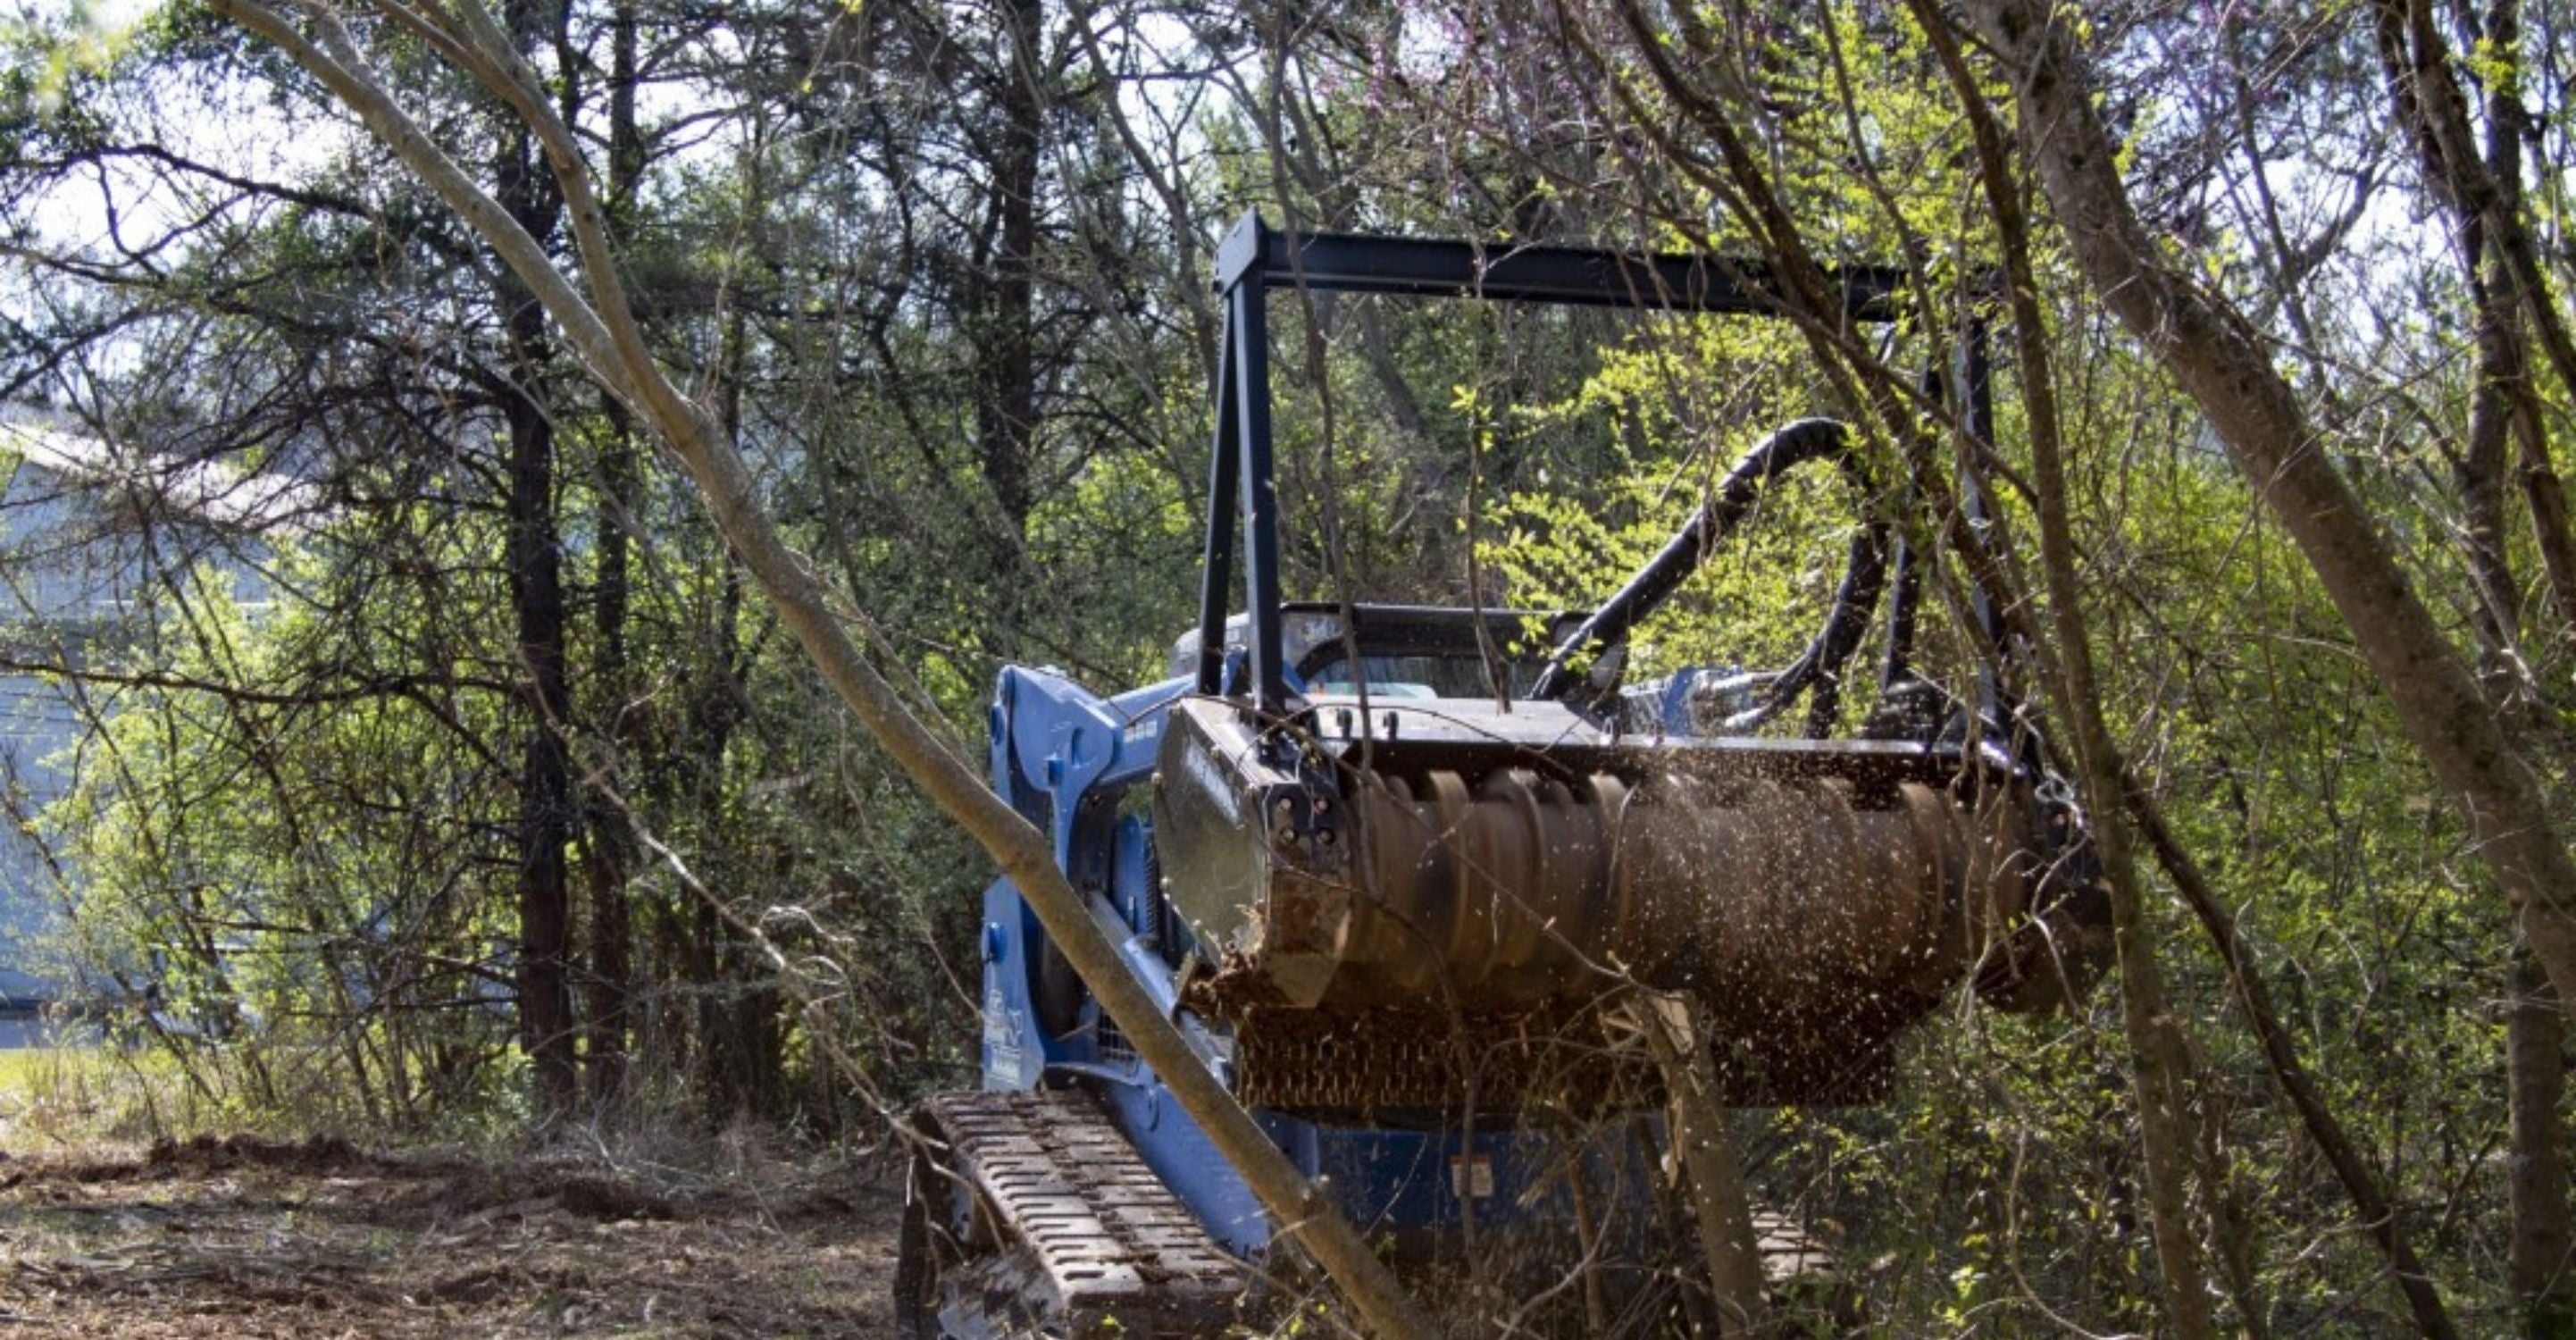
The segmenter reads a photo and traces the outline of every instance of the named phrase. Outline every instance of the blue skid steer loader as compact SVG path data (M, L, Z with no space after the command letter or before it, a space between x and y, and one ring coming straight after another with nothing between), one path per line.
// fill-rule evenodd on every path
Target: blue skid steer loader
M1220 246L1216 281L1226 312L1200 608L1165 681L1106 697L1051 669L1003 669L990 713L992 786L1049 836L1066 878L1119 935L1124 966L1320 1193L1415 1280L1513 1277L1532 1333L1688 1334L1691 1223L1664 1165L1661 1077L1627 1021L1641 996L1685 1001L1730 1105L1866 1103L1885 1091L1895 1037L1965 983L2006 1009L2064 1001L2098 969L2106 917L2080 814L2006 697L1991 655L1961 698L1912 668L1918 556L1866 507L1825 622L1797 661L1776 671L1681 670L1647 684L1622 683L1628 633L1666 601L1780 474L1812 463L1870 484L1842 424L1791 422L1746 454L1666 547L1595 610L1570 613L1282 601L1265 302L1273 288L1780 317L1789 295L1757 262L1280 231L1249 215ZM1097 1003L1010 882L983 894L980 1089L923 1102L896 1288L900 1323L912 1338L1217 1336L1281 1306L1281 1229ZM1904 271L1851 268L1823 276L1845 327L1893 321ZM1972 322L1947 359L1966 431L1990 426L1983 329ZM1877 701L1858 729L1837 735L1849 662L1884 614ZM1990 603L1974 599L1987 648L2008 645ZM1757 731L1803 698L1806 729Z

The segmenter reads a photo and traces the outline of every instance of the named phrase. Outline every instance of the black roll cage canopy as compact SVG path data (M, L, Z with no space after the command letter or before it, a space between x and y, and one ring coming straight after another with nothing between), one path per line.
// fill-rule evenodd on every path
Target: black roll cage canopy
M1338 233L1293 233L1273 228L1249 211L1217 247L1214 282L1225 309L1207 515L1196 692L1222 693L1236 522L1243 531L1250 691L1257 711L1268 717L1287 711L1290 697L1283 661L1266 298L1272 288L1712 314L1783 315L1782 289L1776 271L1764 261L1544 245L1493 244ZM1897 319L1897 293L1911 281L1904 268L1851 265L1826 272L1849 321L1883 323ZM1968 431L1990 438L1992 420L1983 322L1970 322L1964 353ZM1901 540L1897 555L1899 601L1889 616L1910 641L1912 576ZM1994 634L2000 622L1980 601L1979 613ZM1902 649L1892 649L1888 674L1901 672ZM1655 574L1667 590L1685 571Z

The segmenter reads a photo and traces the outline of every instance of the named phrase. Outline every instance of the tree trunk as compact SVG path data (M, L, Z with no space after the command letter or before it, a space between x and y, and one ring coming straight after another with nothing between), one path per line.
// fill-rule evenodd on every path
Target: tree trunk
M515 625L524 743L516 822L519 1022L522 1044L534 1063L538 1101L549 1121L572 1111L578 1099L576 1018L572 992L567 847L575 835L574 802L562 726L569 720L570 695L564 643L566 617L555 496L555 433L541 388L551 353L543 309L523 284L505 274L494 285L510 353L513 393L505 409L509 445L505 560ZM534 238L552 233L561 203L524 123L503 113L495 166L496 195L515 221ZM546 13L534 0L510 0L503 16L520 51L534 46L545 23L565 21L561 5Z
M698 1037L701 1089L710 1116L772 1116L782 1047L776 991L767 987L773 969L735 922L740 910L721 916L701 899L697 923L706 974L699 981ZM743 644L744 578L741 567L726 553L714 611L698 649L702 669L687 704L684 794L693 813L711 816L725 813L726 758L736 731L749 713L749 653ZM737 305L725 314L714 393L717 427L738 451L741 434L741 392L748 350L747 314ZM735 883L717 894L730 900L744 896L753 865L752 854L738 849L730 854ZM756 172L746 194L749 209L765 198L765 178ZM761 887L774 887L775 868L762 868Z
M2507 396L2521 456L2521 479L2543 568L2558 614L2558 637L2576 636L2576 537L2561 481L2551 463L2541 399L2531 380L2530 331L2564 386L2576 392L2576 340L2550 291L2525 219L2521 150L2525 116L2517 94L2523 62L2519 0L2496 0L2483 17L2486 50L2499 69L2490 78L2486 151L2481 157L2454 59L2429 8L2415 0L2373 0L2374 29L2396 117L2411 136L2427 186L2452 216L2474 284L2480 284L2481 336L2503 342L2493 366ZM2514 315L2500 324L2490 318L2497 310Z
M2453 94L2428 88L2422 61L2449 62L2446 51L2408 52L2406 13L2383 5L2378 31L2393 100L2411 125L2423 172L2452 215L2463 267L2473 300L2477 359L2464 446L2456 465L2484 678L2500 714L2537 709L2518 648L2524 632L2507 548L2504 498L2508 442L2521 445L2520 476L2554 603L2557 637L2576 632L2576 560L2568 555L2566 505L2547 457L2541 401L2533 382L2512 243L2492 235L2497 227L2518 228L2522 213L2521 112L2508 78L2492 80L2482 181L2446 157L2466 136L2466 126L2439 126ZM2572 1225L2557 1111L2565 1070L2560 1006L2525 945L2515 946L2505 1018L2510 1125L2508 1290L2524 1337L2547 1340L2576 1336L2576 1281L2567 1277ZM2510 68L2520 62L2520 21L2517 0L2495 0L2484 20L2489 49Z
M2290 386L2275 372L2266 346L2239 314L2170 265L2138 220L2119 175L2116 153L2093 102L2093 79L2070 34L2041 0L1971 0L1969 7L2010 73L2030 150L2078 264L2107 305L2197 403L2245 476L2311 565L2382 686L2402 727L2460 810L2472 841L2494 868L2526 935L2563 998L2576 998L2576 867L2549 814L2538 778L2513 749L2472 674L2410 586L2361 503L2334 467Z
M577 1097L575 1018L571 992L567 845L573 836L570 772L560 729L569 695L563 657L564 609L552 504L553 433L543 411L525 399L525 390L508 414L511 442L508 560L527 732L519 790L517 899L520 928L518 977L520 1026L523 1044L535 1063L541 1101L552 1116L570 1111Z
M2572 525L2564 488L2551 459L2542 397L2532 377L2530 350L2523 323L2508 301L2514 289L2509 247L2485 245L2490 222L2471 233L2470 264L2489 268L2480 297L2483 313L2493 313L2498 327L2491 338L2481 320L2482 383L2491 378L2507 411L2519 452L2518 478L2533 526L2533 536L2558 619L2546 640L2561 643L2576 641L2576 525ZM2519 0L2494 0L2486 19L2487 50L2512 74L2491 80L2487 110L2485 170L2499 193L2497 215L2518 229L2526 215L2522 150L2527 118L2518 94L2523 58ZM2533 295L2536 301L2549 302L2545 291Z
M596 476L594 614L598 643L591 679L606 751L599 784L622 796L624 762L635 746L628 634L631 596L630 539L641 504L641 467L631 415L613 395L602 395L608 433ZM590 1103L596 1111L613 1111L625 1097L634 981L632 919L628 887L637 856L629 821L615 803L590 805L586 1068ZM645 155L636 115L638 25L635 0L617 0L611 20L609 167L610 219L619 236L629 236Z
M1710 1285L1720 1314L1722 1335L1755 1335L1768 1327L1763 1267L1749 1197L1720 1105L1704 1029L1686 1001L1653 996L1640 1003L1639 1013L1671 1101L1673 1121L1672 1143L1688 1181Z
M720 1121L739 1114L762 1114L761 1061L768 1051L747 1001L753 989L747 975L767 971L726 917L702 900L694 908L691 964L696 1003L697 1086L708 1115ZM735 672L738 659L742 586L740 571L728 559L712 621L696 652L703 664L686 703L679 794L690 812L708 817L724 813L725 757L743 714L743 690ZM749 872L746 852L732 851L717 896L734 898ZM720 831L712 822L700 830L712 834Z
M589 1100L595 1110L614 1110L625 1096L635 980L630 884L637 850L628 819L613 802L589 805L587 860L589 880L586 1063ZM629 526L639 499L637 454L629 417L611 404L608 444L600 467L594 615L599 640L592 680L607 743L599 783L614 794L623 794L623 761L635 746L628 644L630 608Z
M1001 118L990 186L996 233L978 287L981 300L975 319L975 428L982 471L1009 529L1002 539L1004 567L1016 566L1033 503L1032 460L1036 412L1035 265L1038 237L1038 198L1044 108L1040 59L1044 33L1043 0L1008 0L1003 9L1007 49L997 71Z
M2450 215L2473 301L2479 365L2470 422L2469 455L2479 458L2473 483L2482 488L2502 475L2501 452L2508 437L2519 449L2519 478L2541 564L2557 614L2550 641L2576 636L2576 545L2563 488L2550 458L2543 401L2533 378L2529 331L2537 323L2546 346L2569 356L2562 322L2537 265L2524 224L2522 145L2524 115L2517 93L2521 55L2519 0L2495 0L2483 17L2488 49L2507 73L2490 78L2484 156L2476 156L2466 102L2437 29L2420 25L2404 0L2384 0L2377 7L2375 32L2395 113L2410 132L2423 179ZM2478 560L2479 497L2463 497L2472 509L2472 558ZM2563 375L2576 373L2565 357L2553 360ZM2500 525L2492 534L2501 554Z
M2512 381L2519 367L2512 334L2503 327L2512 313L2497 310L2492 290L2472 275L2476 292L2477 366L2462 449L2453 471L2462 511L2463 544L2473 595L2472 617L2481 651L2480 674L2489 683L2491 701L2505 702L2520 692L2517 647L2520 640L2519 601L2508 563L2505 485L2517 393Z
M2511 991L2506 1014L2510 1121L2509 1199L2512 1223L2508 1262L2508 1287L2525 1340L2565 1340L2576 1335L2576 1225L2572 1225L2559 1110L2565 1075L2563 1009L2527 952L2516 952L2511 971Z

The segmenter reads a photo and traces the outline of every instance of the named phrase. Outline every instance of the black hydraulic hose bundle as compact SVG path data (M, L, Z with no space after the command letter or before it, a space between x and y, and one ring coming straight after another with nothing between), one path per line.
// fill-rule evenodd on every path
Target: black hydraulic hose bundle
M1533 698L1572 697L1582 681L1568 663L1587 652L1598 654L1620 644L1637 624L1649 617L1693 574L1720 541L1752 511L1773 477L1817 460L1833 461L1864 500L1872 485L1852 448L1849 428L1832 419L1808 418L1785 425L1745 453L1729 471L1709 498L1661 550L1557 647L1532 689ZM1823 626L1798 658L1774 679L1762 703L1729 723L1743 729L1760 724L1812 686L1815 690L1807 729L1814 737L1829 734L1840 703L1840 673L1859 646L1887 576L1887 525L1883 520L1868 515L1853 538L1844 573Z

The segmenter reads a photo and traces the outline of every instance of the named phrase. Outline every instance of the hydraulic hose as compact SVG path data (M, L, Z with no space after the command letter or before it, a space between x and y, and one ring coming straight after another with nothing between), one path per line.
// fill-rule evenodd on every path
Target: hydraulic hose
M1870 483L1850 449L1849 428L1832 419L1808 418L1787 424L1744 453L1712 494L1663 548L1556 648L1530 692L1534 698L1568 698L1580 682L1568 664L1582 653L1606 651L1662 606L1757 503L1773 477L1816 460L1833 460L1865 498ZM1868 518L1853 539L1845 573L1824 626L1798 659L1774 683L1764 703L1750 714L1757 725L1813 684L1819 688L1809 733L1827 732L1839 700L1839 675L1864 635L1886 575L1886 525Z

